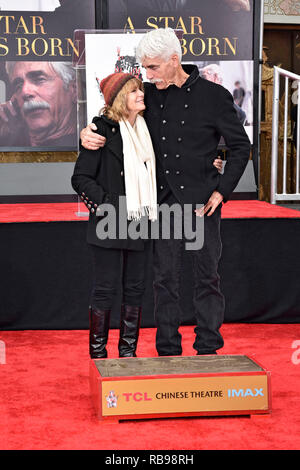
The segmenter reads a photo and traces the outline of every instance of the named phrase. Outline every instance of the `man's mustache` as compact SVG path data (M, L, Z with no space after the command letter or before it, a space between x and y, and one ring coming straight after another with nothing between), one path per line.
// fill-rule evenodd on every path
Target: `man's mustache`
M38 101L31 100L33 101L26 101L23 106L22 109L24 113L25 114L26 114L32 111L40 109L42 110L46 109L50 109L50 105L46 102Z
M151 82L149 83L155 84L156 83L160 83L164 81L161 79L156 78L158 79L154 79L148 80Z

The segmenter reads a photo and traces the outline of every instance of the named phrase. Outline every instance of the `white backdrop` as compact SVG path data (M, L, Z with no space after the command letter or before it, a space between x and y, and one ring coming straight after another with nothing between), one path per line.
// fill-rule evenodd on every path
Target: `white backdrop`
M115 67L118 60L118 54L131 58L135 57L135 48L143 36L143 33L129 34L113 34L85 34L85 41L86 67L87 112L87 122L91 122L93 117L99 115L100 110L104 105L103 97L100 91L99 84L101 80L110 74L115 72ZM142 80L147 81L145 73L141 68ZM128 68L123 71L133 73ZM129 63L125 59L125 66Z

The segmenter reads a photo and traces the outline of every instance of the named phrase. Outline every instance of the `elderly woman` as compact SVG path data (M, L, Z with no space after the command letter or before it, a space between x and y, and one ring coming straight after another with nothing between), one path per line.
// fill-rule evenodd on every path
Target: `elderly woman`
M126 211L125 217L128 221L135 220L139 221L143 215L153 222L157 216L155 158L149 133L141 112L145 109L143 83L130 74L114 73L103 79L100 85L106 104L102 116L94 118L93 122L97 127L97 133L106 137L106 145L99 150L81 149L72 178L72 186L86 204L90 211L87 240L91 247L94 261L94 283L91 297L90 316L90 357L95 358L106 358L111 309L117 293L117 287L120 277L122 278L122 299L119 344L119 357L135 357L139 333L142 301L144 290L145 254L145 241L141 239L132 239L115 236L101 237L96 227L103 217L101 213L101 204L111 204L116 211L116 222L125 216L121 211ZM126 196L126 204L122 207L120 196Z

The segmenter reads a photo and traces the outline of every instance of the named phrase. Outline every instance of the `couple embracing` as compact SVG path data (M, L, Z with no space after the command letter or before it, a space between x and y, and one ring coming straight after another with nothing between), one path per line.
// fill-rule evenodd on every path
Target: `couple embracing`
M203 217L203 248L189 251L192 260L194 285L193 296L196 321L194 348L197 354L215 354L224 344L220 331L224 316L224 297L220 289L218 266L222 247L220 233L221 205L228 200L244 171L249 158L250 146L249 140L236 114L231 94L221 86L201 78L197 66L181 64L181 45L172 29L154 29L144 36L137 47L137 58L146 71L148 82L144 84L130 74L116 73L104 78L100 85L105 101L105 108L81 134L81 149L72 178L72 185L90 210L87 239L93 253L94 269L94 282L90 305L90 357L95 358L107 358L107 345L111 311L120 277L122 278L122 301L120 319L119 357L135 357L136 353L145 285L146 254L145 245L147 240L126 238L102 239L97 236L97 224L103 215L102 206L109 203L118 211L125 210L128 222L147 217L150 224L158 219L158 206L165 204L170 207L176 204L193 206L193 218ZM160 236L153 241L153 264L156 335L156 348L159 356L176 356L182 354L181 339L179 328L181 322L180 295L179 287L183 241L174 235L174 219L170 218L170 237ZM222 136L230 152L224 173L220 175L220 162L217 158L217 147ZM120 205L120 197L126 197L126 207Z

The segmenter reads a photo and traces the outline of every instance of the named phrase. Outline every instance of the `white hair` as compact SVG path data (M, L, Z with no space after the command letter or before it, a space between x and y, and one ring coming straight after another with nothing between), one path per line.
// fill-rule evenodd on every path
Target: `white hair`
M159 57L165 61L169 60L172 55L175 54L178 56L180 63L182 56L182 51L179 39L177 37L173 29L169 28L161 28L157 29L154 29L144 35L137 47L136 54L137 61L141 63L144 58L147 57L152 58Z
M74 81L75 79L75 70L73 67L72 63L68 62L50 62L50 63L55 71L60 76L66 87L68 87L70 83Z
M215 64L210 64L201 69L201 72L205 72L211 75L213 75L215 74L219 76L221 72L220 67L219 65Z
M70 83L75 80L75 71L72 65L72 63L68 62L48 62L48 63L53 69L57 75L59 75L62 80L64 84L65 89L69 88ZM7 62L6 63L6 71L10 77L13 72L14 68L16 65L21 63L21 60L20 62L14 61L9 61Z

